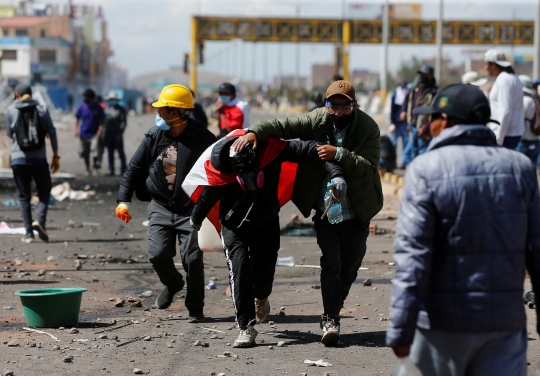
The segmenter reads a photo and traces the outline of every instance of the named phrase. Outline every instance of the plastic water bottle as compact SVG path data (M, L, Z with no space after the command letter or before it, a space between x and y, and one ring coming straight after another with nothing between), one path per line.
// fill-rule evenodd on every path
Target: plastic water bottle
M332 205L328 211L327 214L328 221L332 224L340 223L343 220L341 204L339 202ZM332 198L332 192L331 187L334 183L333 178L327 185L327 191L324 198L325 208L329 205L328 204Z
M421 371L420 370L416 365L412 363L409 357L407 356L408 357L398 358L398 363L396 371L393 375L400 376L423 376Z
M287 256L285 257L278 257L276 262L276 266L287 266L291 267L295 265L294 260L294 256Z

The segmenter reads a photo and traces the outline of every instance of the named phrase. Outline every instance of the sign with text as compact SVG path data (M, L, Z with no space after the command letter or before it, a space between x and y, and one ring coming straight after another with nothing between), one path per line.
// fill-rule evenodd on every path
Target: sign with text
M383 5L379 3L349 3L348 12L345 18L354 19L381 19L383 12ZM422 5L419 3L398 3L389 5L389 19L421 19L422 15Z
M399 3L397 4L390 4L389 11L389 19L421 19L422 15L422 5L419 3Z

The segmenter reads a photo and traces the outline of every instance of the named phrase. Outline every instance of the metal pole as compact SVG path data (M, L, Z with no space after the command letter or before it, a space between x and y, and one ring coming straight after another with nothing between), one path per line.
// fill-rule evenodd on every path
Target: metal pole
M535 21L534 28L534 48L533 69L532 76L533 80L540 78L540 20L540 0L539 0L537 5Z
M252 42L252 70L251 74L252 78L252 85L255 86L256 78L256 42Z
M277 62L278 72L277 83L278 89L280 89L282 84L282 47L281 43L278 43L277 49L278 47L277 57L278 61Z
M382 60L380 76L381 103L383 107L386 100L388 86L387 80L388 70L388 52L389 30L389 2L390 1L386 0L383 9L383 16L382 39Z
M296 53L295 64L295 69L294 84L295 88L300 88L300 79L299 75L300 67L300 52L298 38L298 27L296 31L297 40L295 44L295 50L296 48L295 55ZM300 16L300 6L297 1L296 10L296 18L298 19Z
M263 45L263 70L264 84L268 84L268 60L267 62L268 54L268 44L266 43L264 44Z
M350 21L347 20L343 22L342 40L343 68L343 78L345 81L349 81L349 56L350 30Z
M442 36L443 28L443 0L439 0L439 10L436 35L437 43L436 63L435 70L435 77L439 86L441 81L442 59L443 59L442 52L442 40L443 40Z
M192 17L191 43L190 66L190 87L197 93L197 37L198 21L197 17Z

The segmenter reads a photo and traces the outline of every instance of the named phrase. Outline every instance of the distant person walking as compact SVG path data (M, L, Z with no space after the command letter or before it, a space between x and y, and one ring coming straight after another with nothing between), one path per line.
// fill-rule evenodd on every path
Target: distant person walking
M402 139L402 145L403 149L407 145L409 137L409 128L408 124L405 120L401 120L400 116L402 107L409 92L407 88L407 84L405 80L400 80L391 98L391 108L390 119L391 123L389 131L390 135L390 140L395 149L397 149L397 145L400 138Z
M107 106L105 110L105 120L103 130L101 134L101 139L108 152L108 176L115 176L114 159L114 152L117 151L121 162L121 175L123 175L127 168L124 150L123 136L127 123L127 114L125 109L119 103L119 99L116 92L111 91L106 98ZM101 164L101 159L98 160L99 164Z
M399 358L405 358L402 363L412 362L408 368L418 367L424 376L462 376L466 375L523 376L527 374L527 339L526 316L522 297L526 268L536 296L540 293L540 204L539 189L535 170L528 159L520 153L497 146L495 134L485 125L491 120L488 100L478 88L472 85L455 84L443 88L432 105L417 108L414 113L429 115L431 132L434 137L426 153L415 159L407 170L396 230L394 257L397 267L393 280L389 327L386 342ZM401 368L396 373L411 375Z
M416 156L424 153L428 146L432 138L429 130L429 124L428 117L424 115L414 115L414 109L421 106L430 105L437 93L438 89L434 75L434 68L426 64L421 67L418 71L419 78L417 84L410 91L405 98L401 111L400 118L401 121L407 121L410 127L411 134L407 144L403 152L403 159L402 163L405 168Z
M92 172L90 164L90 158L91 150L96 150L96 144L97 140L101 135L105 118L105 114L100 104L96 102L96 93L91 89L86 89L83 94L84 101L79 107L76 113L76 121L74 129L75 137L79 137L80 141L80 149L79 151L80 157L84 159L87 176L91 176ZM97 155L94 159L94 168L97 169Z
M20 208L26 233L22 241L30 244L34 239L33 230L37 231L40 239L47 242L49 238L46 230L46 222L52 184L47 160L45 136L49 137L53 152L53 157L50 168L54 174L60 167L60 157L58 153L58 145L55 127L47 110L36 101L32 99L32 91L29 85L19 84L15 89L15 100L6 111L7 128L7 134L13 141L11 152L11 164L20 204ZM37 190L39 201L37 208L37 220L33 222L30 203L31 197L31 183L33 179Z
M497 138L497 143L502 146L510 149L515 150L525 130L522 85L510 63L502 51L492 49L485 52L485 68L490 77L496 77L495 81L489 95L492 118L498 121L500 124L491 123L490 127L494 132Z
M219 97L215 105L219 121L220 133L220 137L223 137L234 130L247 128L251 125L250 122L249 108L247 103L236 96L236 87L229 83L224 83L219 86L218 91Z
M533 133L531 126L534 126L533 122L538 121L536 114L536 105L535 100L537 100L538 96L536 92L533 88L533 83L531 77L524 75L519 75L518 77L523 87L523 100L524 112L525 128L524 133L518 145L517 150L531 159L535 166L537 165L540 152L540 144L539 135Z

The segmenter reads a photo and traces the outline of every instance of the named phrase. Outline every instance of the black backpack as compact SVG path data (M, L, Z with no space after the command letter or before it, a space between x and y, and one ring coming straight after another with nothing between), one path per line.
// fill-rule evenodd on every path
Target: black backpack
M13 131L16 137L17 142L21 151L33 151L42 148L45 144L45 138L47 133L42 123L36 106L28 106L17 110L19 110L19 112Z

